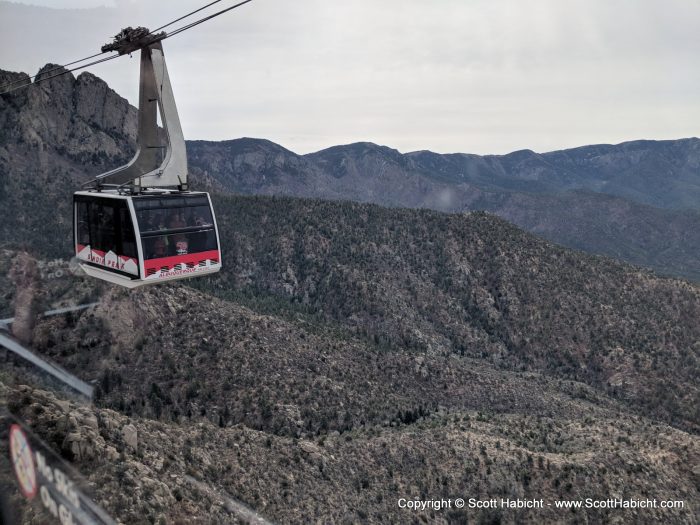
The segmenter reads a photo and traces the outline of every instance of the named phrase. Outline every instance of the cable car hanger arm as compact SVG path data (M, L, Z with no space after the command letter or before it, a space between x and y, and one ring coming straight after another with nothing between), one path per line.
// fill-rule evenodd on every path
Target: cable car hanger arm
M165 37L165 33L153 35L145 28L126 28L115 37L115 42L103 46L103 50L116 51L121 54L129 53L140 48L140 83L138 117L137 149L133 158L125 165L102 174L84 185L100 187L108 184L123 185L133 184L136 190L142 187L171 187L186 191L188 174L185 142L165 61L161 40ZM161 144L157 118L160 111L165 144Z

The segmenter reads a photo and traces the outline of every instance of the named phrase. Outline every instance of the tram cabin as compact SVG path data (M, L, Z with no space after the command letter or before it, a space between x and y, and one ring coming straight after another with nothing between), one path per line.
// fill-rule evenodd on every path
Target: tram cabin
M221 269L221 254L217 226L209 195L203 192L172 192L160 190L136 195L118 193L114 191L82 191L74 194L74 242L76 256L81 266L88 275L130 288L172 280L201 276L217 272Z

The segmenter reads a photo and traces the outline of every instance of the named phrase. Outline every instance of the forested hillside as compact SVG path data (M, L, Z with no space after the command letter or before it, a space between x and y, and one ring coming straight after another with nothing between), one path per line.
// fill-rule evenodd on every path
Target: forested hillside
M665 279L607 259L564 249L540 240L495 217L481 213L459 214L381 208L377 206L277 198L245 198L221 197L216 200L227 264L222 276L195 285L224 298L251 297L255 300L272 295L287 308L312 312L315 316L341 325L378 343L439 355L453 354L482 358L504 369L546 371L560 377L582 381L677 422L698 423L697 398L698 355L700 338L700 295L696 286Z

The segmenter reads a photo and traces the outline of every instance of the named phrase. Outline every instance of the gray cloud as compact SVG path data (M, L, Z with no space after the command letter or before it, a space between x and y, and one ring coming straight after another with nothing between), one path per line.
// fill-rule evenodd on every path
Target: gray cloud
M561 0L442 0L433 2L401 1L258 0L165 42L165 50L187 138L222 139L249 136L265 137L301 153L340 143L367 140L396 147L403 151L419 149L497 153L523 148L547 150L584 144L646 138L674 138L698 134L700 70L696 65L700 49L700 3L676 0L662 2L638 0L597 1ZM0 68L34 72L44 63L65 61L90 54L126 24L155 27L205 3L179 0L167 2L44 0L55 7L88 7L100 4L117 6L88 9L51 9L0 2ZM132 102L137 100L137 60L124 58L90 69Z

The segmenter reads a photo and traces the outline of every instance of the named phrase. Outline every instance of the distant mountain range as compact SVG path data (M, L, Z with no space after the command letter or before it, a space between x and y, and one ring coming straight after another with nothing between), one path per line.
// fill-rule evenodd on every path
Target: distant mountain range
M569 247L614 257L636 264L650 267L662 273L700 280L700 140L695 138L672 141L638 141L616 145L590 146L540 155L528 150L501 156L483 156L460 154L442 155L426 151L402 154L395 150L369 143L338 146L307 155L298 155L267 140L245 138L222 142L188 141L190 166L214 179L227 191L246 194L285 195L370 202L388 206L429 208L449 212L480 210L492 212L536 234Z
M381 199L383 204L439 208L443 211L453 211L465 204L464 199L440 191L440 184L455 185L463 191L474 185L483 192L513 192L531 194L549 194L577 190L584 190L616 196L638 203L668 209L700 209L700 139L691 138L669 141L642 140L613 145L595 145L541 154L528 150L517 151L506 155L438 154L426 150L402 154L391 148L370 143L358 143L333 147L307 155L297 155L269 141L257 139L241 139L221 142L189 141L192 165L211 172L231 190L249 193L264 192L269 188L297 190L299 184L306 184L305 192L323 193L325 197L344 196L363 201Z
M268 140L245 138L227 141L187 141L191 173L199 188L245 194L278 195L370 202L386 206L426 208L450 212L481 210L491 212L529 231L565 246L617 258L667 274L700 281L700 139L694 138L666 141L637 141L614 145L597 145L541 154L526 150L504 155L439 154L427 151L404 153L368 142L339 146L300 156ZM137 111L98 78L85 72L76 79L67 74L40 86L0 98L0 198L19 211L6 222L11 237L21 223L29 221L38 229L52 228L41 207L31 206L32 213L23 212L23 202L41 199L44 193L66 192L62 199L49 198L60 207L73 185L127 160L133 151ZM50 236L45 248L57 254L59 236ZM22 78L19 73L0 72L2 83ZM50 181L49 188L34 185Z

